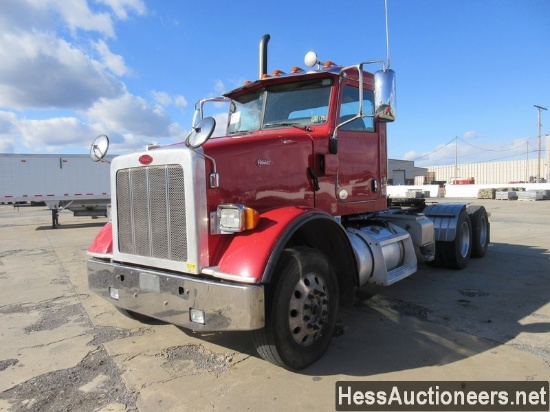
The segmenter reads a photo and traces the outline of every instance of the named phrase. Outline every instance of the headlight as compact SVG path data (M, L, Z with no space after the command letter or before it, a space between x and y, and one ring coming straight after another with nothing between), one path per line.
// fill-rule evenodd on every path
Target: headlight
M219 205L217 209L217 213L219 228L222 233L231 233L240 232L246 230L254 229L257 225L259 221L259 215L257 211L251 208L246 207L242 205Z
M204 311L199 309L191 308L189 313L190 321L196 323L204 325L205 323L205 313Z

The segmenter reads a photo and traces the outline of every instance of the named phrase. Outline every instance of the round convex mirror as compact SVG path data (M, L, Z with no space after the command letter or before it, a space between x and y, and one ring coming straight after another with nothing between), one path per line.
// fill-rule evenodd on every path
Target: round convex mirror
M206 117L199 121L197 125L193 127L191 131L186 140L186 145L193 149L197 148L203 145L211 136L214 131L216 124L216 120L212 117Z
M104 135L99 135L94 141L91 146L90 151L90 158L95 162L99 162L104 158L107 153L109 146L109 140L108 136Z

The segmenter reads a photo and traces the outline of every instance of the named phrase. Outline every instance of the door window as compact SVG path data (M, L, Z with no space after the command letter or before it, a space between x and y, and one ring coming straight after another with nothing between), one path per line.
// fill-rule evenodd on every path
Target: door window
M367 117L357 119L341 127L340 130L349 131L363 131L374 132L374 98L373 91L363 90L363 115L367 115ZM357 87L346 85L343 90L342 101L340 108L340 113L339 124L356 116L359 111L359 91Z

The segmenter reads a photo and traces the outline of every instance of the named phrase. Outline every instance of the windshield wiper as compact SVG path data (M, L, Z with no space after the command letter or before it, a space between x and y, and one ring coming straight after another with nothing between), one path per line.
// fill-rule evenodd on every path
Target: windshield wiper
M286 126L290 126L293 127L306 131L311 132L314 130L308 126L302 125L298 123L284 122L275 122L273 123L268 123L263 126L266 127Z

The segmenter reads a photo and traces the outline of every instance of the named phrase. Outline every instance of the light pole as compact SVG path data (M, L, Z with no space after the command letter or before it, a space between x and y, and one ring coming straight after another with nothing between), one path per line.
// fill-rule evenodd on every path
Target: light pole
M529 183L529 140L527 140L527 149L525 152L525 182L528 183Z
M539 105L534 105L535 109L536 107L538 111L538 150L537 171L537 183L540 183L541 179L540 174L541 150L541 110L546 110L548 109Z

